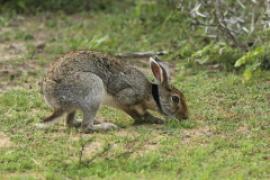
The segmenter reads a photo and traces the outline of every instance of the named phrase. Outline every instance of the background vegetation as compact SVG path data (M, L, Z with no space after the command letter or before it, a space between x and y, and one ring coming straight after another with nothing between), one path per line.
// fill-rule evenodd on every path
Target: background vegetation
M0 179L77 179L81 178L130 179L217 179L269 179L269 170L270 100L269 45L270 37L267 1L250 1L246 0L232 1L201 1L197 0L185 1L166 0L108 1L80 0L74 1L60 0L54 1L20 0L0 1L0 124ZM190 119L184 122L170 120L163 126L154 125L132 126L132 120L122 112L107 107L103 108L97 117L113 122L124 128L113 132L82 135L75 129L67 129L63 122L45 131L36 130L34 124L52 111L43 101L38 83L42 78L49 63L66 52L80 49L90 49L115 54L126 52L167 50L168 54L161 58L172 64L173 82L186 96L190 110ZM147 59L123 59L139 66L143 71L148 72Z

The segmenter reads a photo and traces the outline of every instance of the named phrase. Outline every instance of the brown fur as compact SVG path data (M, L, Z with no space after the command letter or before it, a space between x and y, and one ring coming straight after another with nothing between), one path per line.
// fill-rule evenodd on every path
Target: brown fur
M136 122L142 122L161 123L161 120L150 115L147 110L161 111L164 115L173 116L179 119L187 118L187 108L183 94L178 90L169 84L168 74L165 69L158 63L154 61L151 64L154 75L162 82L158 85L159 97L155 98L159 100L157 103L152 92L153 84L149 82L143 73L132 66L111 56L106 55L102 53L89 51L80 51L69 53L60 58L49 67L47 74L44 79L42 86L45 99L50 106L54 109L55 113L50 116L42 122L47 123L62 114L56 112L68 112L67 121L68 124L79 124L77 123L72 123L77 109L82 110L84 115L83 126L86 132L95 130L106 129L113 124L94 125L94 121L95 115L101 104L106 104L115 107L124 111L134 118ZM171 97L173 95L179 96L180 103L172 102ZM161 109L156 105L160 102Z

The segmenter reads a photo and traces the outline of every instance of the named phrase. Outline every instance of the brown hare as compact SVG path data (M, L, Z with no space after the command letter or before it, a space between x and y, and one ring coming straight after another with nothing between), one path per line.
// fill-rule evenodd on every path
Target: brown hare
M117 128L117 126L111 123L96 123L95 118L96 114L102 104L112 106L122 110L132 117L136 123L163 123L162 119L152 116L147 110L157 111L166 116L173 117L179 119L186 119L188 116L187 106L183 94L169 83L169 75L166 69L156 57L150 58L150 66L154 76L158 83L157 84L151 83L141 71L119 59L101 53L89 51L78 51L69 53L63 56L50 66L48 71L42 83L42 89L46 102L55 110L51 115L38 124L39 127L45 127L50 124L56 122L56 119L66 113L66 122L68 126L81 127L83 132L88 133L96 131L102 131ZM80 122L75 120L75 113L78 110L82 111L84 119Z

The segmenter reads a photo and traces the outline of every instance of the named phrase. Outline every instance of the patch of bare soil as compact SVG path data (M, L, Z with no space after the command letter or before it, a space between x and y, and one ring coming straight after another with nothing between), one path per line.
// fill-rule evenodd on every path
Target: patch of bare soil
M2 132L0 132L0 148L8 148L13 146L13 143L11 142L9 137Z
M203 127L202 127L194 129L183 130L181 137L181 141L183 144L187 144L191 143L192 140L198 138L205 137L209 137L213 135L214 134L213 129L211 129L207 126Z
M26 42L22 40L12 40L0 38L1 43L0 44L0 91L5 91L17 87L21 87L30 88L34 85L36 80L31 79L32 82L29 82L29 77L34 76L39 72L40 65L31 59L33 59L37 53L42 53L46 45L46 41L48 37L48 33L44 30L41 32L38 28L33 32L29 32L29 33L33 34L33 38L31 42L34 48L32 54L33 55L29 54L29 59L24 59L29 52L27 46L28 40L26 44ZM30 23L34 23L41 22L37 20L29 22L29 24L27 19L23 17L18 17L9 22L9 27L1 28L0 31L1 33L10 32L17 30L22 30L27 33L29 29L32 29L30 25L34 26ZM22 82L20 77L24 75L27 79L24 78Z
M142 156L150 152L152 152L159 149L160 145L160 142L164 139L166 135L164 134L162 134L158 131L153 131L149 136L145 137L146 136L135 131L128 131L124 130L117 133L121 136L128 137L132 137L124 143L122 144L118 144L118 146L121 146L122 152L116 156L127 156L133 158L135 158L139 156Z
M40 174L32 172L13 172L15 173L10 173L0 174L0 179L6 180L11 179L36 179L43 180L47 179Z
M2 91L6 89L10 86L14 86L13 80L14 80L19 77L23 74L22 68L11 64L10 61L19 59L23 57L26 50L26 49L25 45L21 42L18 42L14 43L1 43L0 46L0 81L1 79L0 86L0 90Z
M15 42L13 43L1 43L0 46L0 53L1 55L0 62L3 62L11 60L18 59L22 58L25 52L26 52L26 48L24 43L22 42Z
M133 154L134 157L139 156L143 156L143 155L157 150L158 151L160 147L160 145L161 139L165 136L161 135L158 135L152 138L152 139L141 144L141 146L139 146L138 150L135 150Z
M139 135L139 134L136 130L131 127L127 130L128 129L122 129L118 130L116 134L118 135L116 136L125 137L138 137Z
M96 141L92 142L88 144L84 147L83 156L84 159L88 159L93 157L93 156L99 152L101 152L103 148L104 144L101 142Z
M244 134L249 134L250 131L248 126L244 125L242 126L240 126L236 131L237 133Z
M36 80L30 77L35 76L36 76L39 68L37 64L35 62L31 62L25 63L18 65L14 65L7 63L1 63L0 61L0 91L5 91L18 86L19 87L23 87L31 89L33 86L37 86L38 84L37 80ZM26 80L25 78L22 82L22 78L21 78L23 75L28 77ZM33 81L31 84L29 81L29 80Z
M98 138L94 141L90 142L84 146L82 155L82 159L85 160L92 160L99 157L108 157L112 158L127 157L135 158L139 156L143 156L148 153L156 150L160 147L160 143L162 139L163 139L165 135L158 132L152 132L150 136L152 138L146 137L144 135L137 132L135 128L130 130L118 130L120 131L115 133L119 137L128 137L125 140L121 138L121 142L115 141L109 142L102 140Z

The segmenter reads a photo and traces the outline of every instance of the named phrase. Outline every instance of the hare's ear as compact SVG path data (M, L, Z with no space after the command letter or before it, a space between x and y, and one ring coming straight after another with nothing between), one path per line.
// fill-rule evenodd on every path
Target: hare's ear
M150 63L153 74L155 76L156 80L158 80L160 84L164 85L168 85L169 83L169 77L168 77L169 75L165 67L162 66L160 62L156 61L153 57L150 57Z

